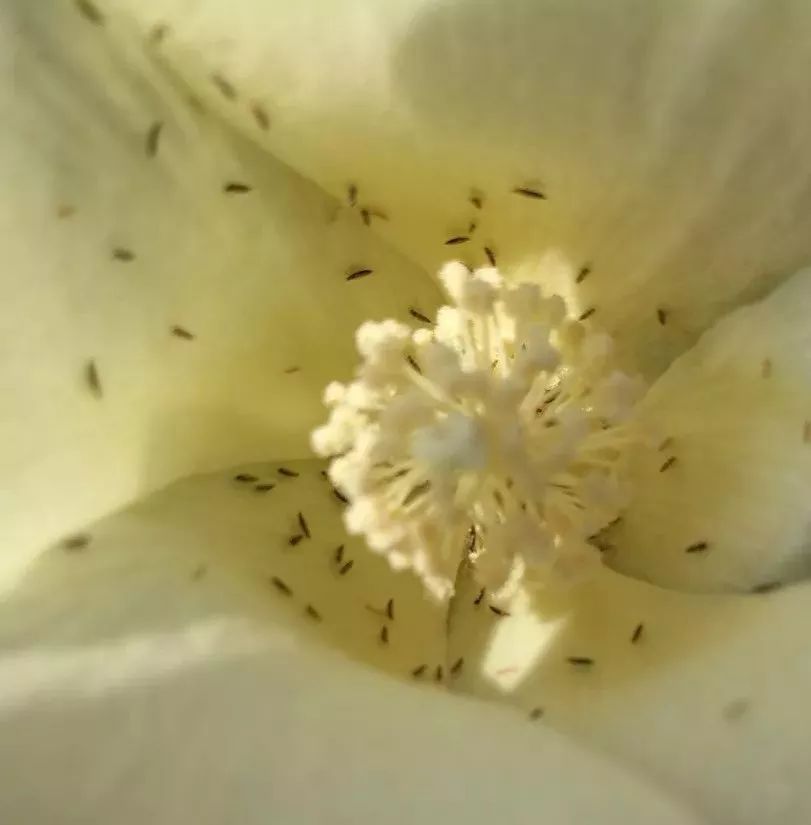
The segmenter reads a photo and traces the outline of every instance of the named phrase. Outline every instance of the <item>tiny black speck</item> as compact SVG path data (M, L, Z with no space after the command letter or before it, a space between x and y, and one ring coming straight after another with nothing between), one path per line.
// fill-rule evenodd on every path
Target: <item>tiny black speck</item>
M96 25L103 25L105 19L103 15L94 3L89 0L75 0L75 4L80 14L88 21Z
M590 667L594 664L594 660L590 657L578 656L571 656L566 659L571 665L579 667Z
M513 193L531 199L542 200L546 199L545 194L538 190L529 187L525 187L517 187L512 190Z
M155 122L150 127L146 135L145 146L145 150L147 157L152 158L156 156L158 151L160 138L163 127L163 122Z
M412 307L413 308L409 308L409 314L414 318L424 323L428 324L432 324L432 320L418 310Z
M274 587L280 592L285 595L292 595L292 591L288 585L284 581L279 578L274 576L270 580Z
M62 546L64 550L71 552L77 552L85 549L90 544L91 538L88 534L77 534L63 539Z

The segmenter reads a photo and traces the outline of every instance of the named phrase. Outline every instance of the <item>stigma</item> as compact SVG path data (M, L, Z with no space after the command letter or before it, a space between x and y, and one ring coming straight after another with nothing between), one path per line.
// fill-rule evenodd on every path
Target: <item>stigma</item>
M572 582L587 576L601 562L598 535L621 516L631 497L627 463L633 447L646 441L632 415L644 389L642 381L614 367L611 337L569 317L561 297L545 295L536 283L508 283L495 268L470 269L453 261L439 273L448 298L430 328L413 329L398 321L366 322L357 330L356 341L361 362L350 384L330 383L323 398L330 411L328 423L312 433L312 446L319 455L331 458L329 478L349 501L344 518L349 533L363 535L372 551L385 555L395 569L412 569L435 599L449 599L461 564L469 564L477 581L497 599L510 597L520 588Z

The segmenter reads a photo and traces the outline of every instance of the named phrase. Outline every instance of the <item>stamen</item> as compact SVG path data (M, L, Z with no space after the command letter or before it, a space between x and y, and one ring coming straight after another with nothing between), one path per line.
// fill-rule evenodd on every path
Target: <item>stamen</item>
M559 296L545 296L535 283L508 284L493 266L472 272L462 263L451 263L439 273L451 303L439 309L435 324L415 330L394 320L363 323L355 338L362 361L351 384L330 383L323 398L331 412L328 424L313 432L312 445L319 455L333 458L328 477L349 501L344 520L350 533L364 535L372 551L385 555L395 569L411 568L436 598L450 597L460 563L467 558L480 585L499 602L524 585L538 586L578 578L601 562L599 550L588 539L616 521L630 499L626 462L631 449L648 441L630 419L643 384L613 367L610 338L569 317ZM490 607L498 616L509 613Z

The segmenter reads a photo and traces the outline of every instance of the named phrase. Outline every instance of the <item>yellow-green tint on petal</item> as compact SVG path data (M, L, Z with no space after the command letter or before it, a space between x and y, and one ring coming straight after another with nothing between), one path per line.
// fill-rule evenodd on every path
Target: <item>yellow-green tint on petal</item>
M721 0L660 4L626 0L608 6L595 0L507 0L496 5L461 0L445 3L405 0L380 5L357 0L344 6L338 20L320 0L275 7L244 0L224 6L216 0L138 3L128 5L145 30L163 20L170 29L161 46L167 60L231 123L340 198L355 185L357 210L381 210L390 220L372 219L372 226L433 272L443 259L448 238L469 236L460 247L473 266L486 262L488 248L507 269L548 249L558 249L588 276L577 285L578 305L617 337L626 359L654 376L730 305L762 294L811 253L803 216L809 207L809 178L803 170L811 123L806 115L804 69L809 59L811 14L804 0L731 4ZM249 106L259 100L274 114L271 129L258 124ZM236 94L226 97L211 77L226 77ZM544 199L522 196L521 190L543 194Z
M768 298L730 314L708 331L694 348L676 361L651 389L638 410L641 422L659 433L660 450L639 460L634 477L635 496L621 521L604 536L607 562L617 570L664 586L697 591L751 591L807 577L811 571L811 519L807 504L811 496L811 373L811 269L798 272Z
M16 3L2 11L8 53L17 54L13 82L0 88L1 105L10 112L0 142L0 162L9 195L0 206L0 227L6 240L2 279L6 305L0 336L4 356L0 379L7 392L0 427L6 483L0 513L6 574L46 543L129 500L188 473L206 471L251 458L307 456L307 433L319 418L321 386L350 364L351 330L372 315L408 318L411 307L431 313L437 292L426 276L340 210L338 203L266 153L225 131L216 118L206 114L152 56L153 45L114 15L106 13L104 26L94 25L69 2L46 7ZM373 270L366 279L346 280L361 267Z
M371 554L363 543L345 534L340 518L345 505L323 474L323 462L296 461L249 465L183 480L115 515L68 536L43 555L25 575L16 594L9 594L3 607L5 635L11 648L36 647L44 623L48 624L48 645L90 647L111 639L126 644L149 632L173 633L205 626L212 622L283 628L297 644L319 641L392 675L411 680L414 669L425 666L425 681L431 683L437 667L448 670L445 646L446 610L426 598L418 581L406 573L394 573L384 558ZM22 622L33 614L38 623L27 627Z
M540 593L533 601L520 597L495 614L488 599L469 578L456 597L450 622L450 659L464 658L464 670L456 684L457 690L513 706L529 717L634 765L637 770L675 790L710 821L760 825L765 822L805 822L811 814L804 767L811 756L803 712L811 679L806 652L810 590L807 584L760 596L708 596L663 590L604 569L593 581L567 591Z

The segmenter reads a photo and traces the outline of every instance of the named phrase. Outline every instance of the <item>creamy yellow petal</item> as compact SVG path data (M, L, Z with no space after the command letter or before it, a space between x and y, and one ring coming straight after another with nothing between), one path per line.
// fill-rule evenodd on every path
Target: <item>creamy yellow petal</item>
M465 672L456 689L543 715L537 720L629 763L692 803L708 821L752 825L807 822L811 814L811 800L805 768L811 756L805 710L811 679L807 653L807 617L811 608L811 587L803 584L764 596L708 596L663 590L604 569L596 580L571 592L537 598L534 604L515 602L502 617L491 612L486 596L476 606L477 588L469 582L459 595L452 623L451 656L465 657Z
M14 64L0 84L4 128L0 137L0 175L4 181L0 217L4 248L0 287L5 300L0 327L2 409L0 413L1 543L4 560L25 558L43 544L134 497L185 474L228 465L239 460L307 455L308 432L321 418L322 385L351 367L353 329L369 316L409 318L409 307L431 312L435 289L429 279L339 209L337 202L246 141L231 136L168 73L154 53L155 44L104 11L102 4L11 2L0 11L0 52ZM349 275L369 269L368 275L347 281Z
M677 3L509 0L500 3L354 0L337 6L322 0L271 4L248 0L118 0L145 28L165 23L164 54L200 93L217 102L222 116L339 197L356 184L358 207L372 210L371 224L432 271L447 254L447 240L470 237L452 248L473 263L485 262L489 251L508 268L555 249L568 263L549 278L567 281L577 313L594 309L594 321L617 334L626 358L654 375L730 305L764 292L811 254L805 218L810 203L805 151L811 136L804 69L811 54L811 9L801 0L693 0ZM258 101L270 114L270 126L257 122L251 107ZM235 92L225 98L218 80L225 76Z
M634 497L621 522L606 535L609 564L623 572L669 587L708 591L727 590L746 591L806 577L811 573L811 521L806 503L811 499L811 373L811 270L801 270L764 301L732 312L708 332L693 349L676 361L651 389L639 412L645 427L657 432L662 448L638 463L634 477Z
M284 465L253 465L184 482L98 524L41 558L20 590L0 608L0 756L5 775L0 803L5 821L85 823L256 823L389 822L521 823L540 817L556 823L691 824L695 819L648 782L509 711L449 696L445 686L462 678L462 669L445 667L442 686L434 682L435 666L446 663L444 613L426 601L416 583L347 540L342 563L335 560L335 543L341 539L336 502L312 461ZM291 546L290 535L301 535L300 511L310 536ZM416 678L404 670L424 663L429 667ZM408 683L376 672L358 661L407 679ZM383 625L390 629L385 644L379 635Z

